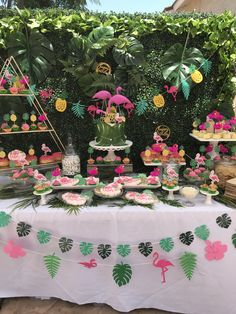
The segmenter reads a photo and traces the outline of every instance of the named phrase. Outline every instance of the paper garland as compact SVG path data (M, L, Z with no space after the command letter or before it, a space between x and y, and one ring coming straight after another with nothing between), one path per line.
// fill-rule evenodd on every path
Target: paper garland
M62 253L68 252L73 248L74 242L72 239L64 237L59 238L55 237L48 231L35 229L27 223L20 221L17 225L16 231L19 237L24 237L29 235L33 229L40 245L46 245L54 238L59 239L58 244ZM126 259L131 253L131 248L136 247L141 255L147 257L151 255L153 251L153 244L150 242L142 242L136 245L120 244L113 246L101 243L97 247L97 253L101 259L107 259L112 253L112 248L116 247L117 254ZM206 224L194 228L194 235L206 243L205 252L206 259L210 261L223 259L228 249L227 245L220 242L222 241L208 241L210 231ZM132 265L123 262L116 264L113 268L112 275L116 284L120 287L129 283L132 277ZM179 258L180 265L186 277L190 280L193 275L197 265L197 254L190 252L184 252ZM43 256L45 266L51 278L53 278L57 275L62 259L54 253L52 254ZM12 258L24 257L26 253L25 249L10 239L2 250ZM162 282L165 283L165 273L168 269L168 266L175 266L172 262L164 258L159 258L157 251L153 255L153 266L161 269ZM174 248L174 241L172 237L162 238L158 243L161 249L168 253ZM94 244L89 242L79 242L79 249L83 256L91 255L94 251ZM228 214L224 213L216 219L217 224L223 228L228 228L232 221ZM194 239L192 231L180 234L179 238L182 243L186 245L190 245ZM0 227L7 227L12 220L12 216L2 211L0 214ZM89 269L99 266L95 258L85 261L78 261L77 263L82 266ZM232 235L232 244L236 249L236 233ZM164 267L164 261L167 265ZM74 260L67 260L72 262Z

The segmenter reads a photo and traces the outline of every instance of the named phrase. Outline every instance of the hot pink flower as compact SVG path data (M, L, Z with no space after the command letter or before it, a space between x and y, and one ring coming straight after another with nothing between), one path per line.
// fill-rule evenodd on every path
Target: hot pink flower
M97 167L93 167L92 169L87 171L90 176L97 176L98 174L98 168Z
M11 240L9 240L5 247L3 248L5 249L3 249L5 253L9 255L9 257L14 258L22 257L26 255L26 253L23 248L19 245L17 245Z
M159 176L160 174L160 169L159 168L155 168L151 173L150 171L150 175L153 176Z
M26 74L25 77L24 75L20 81L20 83L25 85L29 83L29 78Z
M206 153L209 153L213 151L213 146L214 145L210 144L206 147Z
M3 78L0 78L0 85L3 86L5 85L7 81Z
M228 131L229 130L232 128L230 124L227 123L223 125L223 129Z
M218 129L216 130L221 129L222 129L223 126L222 123L218 122L216 124L215 122L214 129Z
M208 239L206 242L205 253L205 255L206 259L210 261L213 260L219 260L224 258L224 254L227 250L227 245L225 244L221 244L221 241L210 242Z
M47 120L46 115L45 113L41 115L38 117L38 120L41 122L43 122Z
M56 177L61 175L61 170L59 167L57 168L56 169L52 171L52 176Z
M119 165L121 166L116 167L114 171L115 171L115 173L119 175L123 173L124 173L125 169L124 170L125 166L123 165Z
M54 92L52 89L45 89L40 91L40 96L43 102L46 102L46 100L51 98Z
M236 117L232 117L230 120L230 124L233 125L235 125L236 123Z
M224 154L229 152L229 149L225 146L222 144L219 145L220 151L220 152Z
M207 115L209 116L206 116L211 119L214 119L220 121L224 119L222 118L224 118L222 114L221 114L216 110L211 113Z
M202 130L206 130L206 123L203 123L199 125L199 129Z

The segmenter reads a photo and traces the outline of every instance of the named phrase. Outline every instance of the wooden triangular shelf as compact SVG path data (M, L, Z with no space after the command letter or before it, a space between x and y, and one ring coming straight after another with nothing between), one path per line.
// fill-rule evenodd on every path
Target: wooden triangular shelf
M15 76L23 77L24 75L21 70L14 57L12 56L5 60L5 61L0 73L0 86L2 80L6 75L9 71L10 68L14 73ZM26 81L25 85L27 86L29 93L21 94L0 94L0 98L2 96L8 97L6 96L17 97L30 97L31 101L31 103L34 107L37 113L40 115L44 114L44 111L39 102L34 92L28 83ZM45 122L48 128L47 130L42 131L42 133L48 132L52 138L54 142L60 151L64 151L65 149L64 145L63 144L53 126L47 116ZM24 132L18 131L20 132L11 132L7 133L1 132L0 135L20 134L27 133L34 133L36 134L41 132L39 131L22 131Z

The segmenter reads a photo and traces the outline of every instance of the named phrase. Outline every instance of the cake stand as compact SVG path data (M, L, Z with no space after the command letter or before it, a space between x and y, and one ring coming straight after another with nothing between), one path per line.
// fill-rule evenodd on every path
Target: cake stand
M180 186L177 186L172 189L169 189L163 186L162 185L162 189L169 192L169 193L167 197L168 200L175 200L174 193L175 191L179 191L180 190Z
M209 192L201 191L200 189L200 193L206 196L205 205L212 205L212 196L216 196L220 194L219 193L217 190L214 194L207 193Z
M213 148L212 152L208 153L211 157L211 159L213 159L217 156L219 156L219 152L218 154L215 150L216 147L218 147L218 143L221 142L235 142L236 140L236 139L224 139L222 138L218 139L214 139L212 138L208 139L200 138L191 133L190 132L190 136L201 142L209 142L210 146L211 144Z
M41 198L39 202L40 203L38 204L42 206L47 204L47 200L46 195L50 194L51 192L52 194L53 189L52 189L50 190L49 190L43 193L39 193L36 191L33 192L33 194L37 196L41 196Z
M132 142L132 141L127 140L125 143L125 145L117 146L109 145L111 146L100 146L96 144L98 143L94 140L95 141L91 141L89 144L93 149L101 151L108 151L108 154L104 157L104 161L109 162L115 161L116 158L115 151L122 151L126 149L131 147L133 143Z

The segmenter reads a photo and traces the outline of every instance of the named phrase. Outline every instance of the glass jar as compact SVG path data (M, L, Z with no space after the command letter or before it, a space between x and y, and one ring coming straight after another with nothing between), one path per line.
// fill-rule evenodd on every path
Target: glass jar
M73 176L79 173L80 173L80 158L78 154L76 154L76 152L74 148L71 135L69 135L68 138L68 143L65 150L65 154L62 160L62 167L63 175L69 176Z

